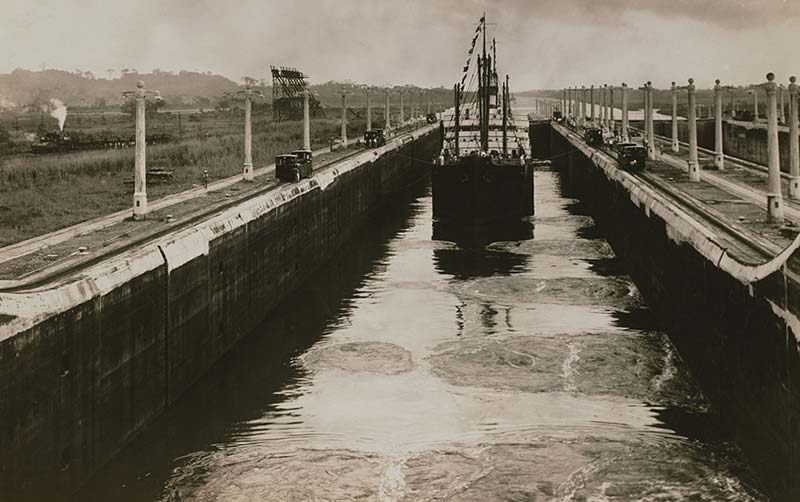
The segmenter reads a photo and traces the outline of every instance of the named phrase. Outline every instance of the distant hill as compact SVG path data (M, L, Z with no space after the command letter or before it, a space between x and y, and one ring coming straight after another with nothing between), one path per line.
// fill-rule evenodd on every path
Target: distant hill
M59 99L70 108L90 107L105 108L118 106L123 102L122 93L134 89L138 80L143 80L147 89L158 90L165 101L167 108L212 108L216 105L227 107L235 104L223 99L225 93L242 89L239 84L223 76L189 71L172 72L156 71L149 73L125 72L117 78L98 78L87 72L73 72L51 69L36 71L17 69L7 74L0 74L0 110L11 109L37 111L52 98ZM324 83L312 84L309 88L325 107L340 107L342 89L348 94L348 105L357 107L365 104L364 86L358 83L329 81ZM416 106L425 110L427 106L427 89L412 86L403 86L405 105L409 111L412 98ZM450 107L452 100L452 90L440 87L431 89L431 100L434 107L437 102ZM385 87L372 87L372 105L377 108L385 105ZM272 101L272 90L271 81L263 82L259 87L268 103ZM398 87L393 87L392 103L395 107L399 105Z
M165 72L142 73L126 72L117 78L109 79L94 78L90 73L72 73L60 70L50 70L34 71L17 69L8 74L0 74L0 108L36 108L40 105L48 102L50 98L58 98L70 107L85 107L115 105L122 102L122 92L134 89L138 80L143 80L147 88L158 90L169 105L194 104L198 99L215 97L238 88L238 84L222 76L188 71L182 71L177 73Z

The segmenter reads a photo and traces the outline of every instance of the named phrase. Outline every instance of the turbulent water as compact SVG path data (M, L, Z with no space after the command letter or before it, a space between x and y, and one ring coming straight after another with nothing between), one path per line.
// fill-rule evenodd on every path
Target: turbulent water
M448 229L440 232L452 240L433 240L430 194L425 190L360 233L359 239L290 299L201 382L78 495L75 500L375 501L569 501L762 500L737 448L728 439L666 335L656 329L641 296L579 202L567 196L557 173L537 172L536 177L536 215L531 228L492 229L494 244Z

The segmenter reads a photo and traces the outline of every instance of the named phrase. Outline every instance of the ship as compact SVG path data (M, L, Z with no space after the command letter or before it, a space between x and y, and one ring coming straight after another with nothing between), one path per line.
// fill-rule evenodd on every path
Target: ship
M526 121L516 122L511 109L512 96L510 92L508 74L502 82L498 78L495 40L491 41L491 54L487 53L486 17L485 13L478 23L460 83L454 85L454 108L443 117L444 139L441 154L431 169L434 219L438 221L490 225L500 222L518 221L534 214L534 165L528 155L529 141ZM482 38L482 51L472 57L478 37Z

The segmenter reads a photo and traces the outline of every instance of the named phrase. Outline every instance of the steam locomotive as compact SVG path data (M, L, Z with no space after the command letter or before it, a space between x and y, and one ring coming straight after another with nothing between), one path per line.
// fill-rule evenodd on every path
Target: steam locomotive
M31 144L31 152L37 154L63 153L73 151L102 149L125 148L135 146L135 138L131 137L111 136L99 136L92 134L81 134L71 135L61 131L51 131L41 135ZM172 141L172 135L164 133L156 133L146 135L146 145L152 145L166 143Z

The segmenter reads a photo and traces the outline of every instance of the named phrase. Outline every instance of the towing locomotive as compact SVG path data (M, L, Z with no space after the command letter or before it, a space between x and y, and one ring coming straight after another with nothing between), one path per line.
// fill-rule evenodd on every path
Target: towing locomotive
M297 182L304 178L310 177L313 169L312 160L312 151L303 149L296 150L289 154L283 154L275 156L275 176L279 181Z
M606 136L603 129L599 127L590 126L583 129L583 139L587 145L600 149L615 159L619 168L631 172L642 171L646 168L647 156L647 151L646 147L638 143L632 142L622 142L618 141L614 138ZM577 128L573 120L568 119L566 125L577 132Z

